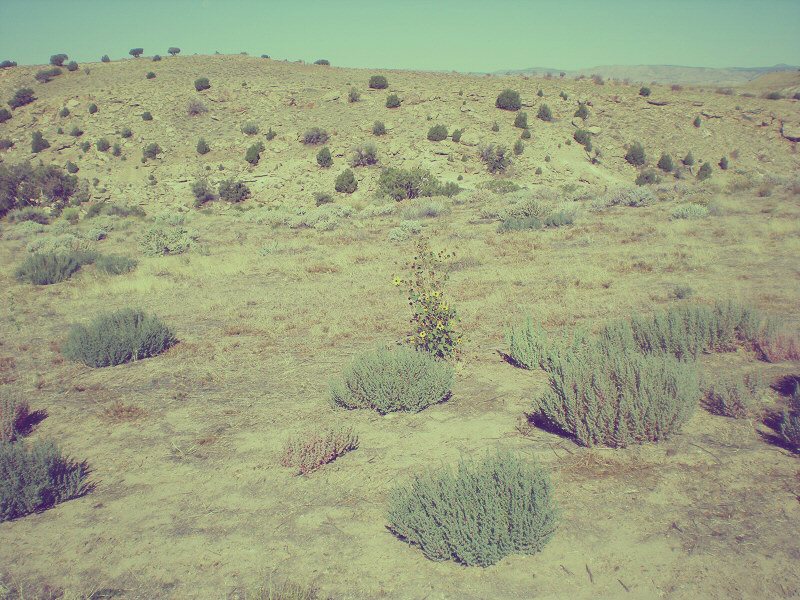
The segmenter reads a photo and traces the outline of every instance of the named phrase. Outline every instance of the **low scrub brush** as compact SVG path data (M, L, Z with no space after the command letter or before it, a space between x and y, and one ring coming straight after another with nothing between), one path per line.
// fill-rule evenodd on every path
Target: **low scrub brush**
M343 373L343 381L331 381L330 386L330 402L333 407L350 409L363 408L376 410L381 414L397 411L419 412L430 405L445 401L450 395L454 377L452 367L445 362L435 358L426 352L399 348L393 351L381 349L359 355Z
M546 471L523 460L509 451L500 450L496 455L488 454L482 462L461 461L455 474L446 468L437 473L420 474L407 486L394 488L390 493L389 528L396 536L421 549L427 558L434 561L453 560L469 566L489 567L509 554L534 554L542 550L554 534L558 520L558 510L554 499L553 486Z
M68 338L62 349L62 354L69 359L81 362L91 367L113 366L124 363L154 356L169 348L177 342L173 331L154 316L146 315L142 310L124 309L119 311L100 315L88 325L74 325L70 331Z
M323 431L316 429L305 433L299 437L290 437L284 446L281 462L283 466L297 468L301 474L305 475L358 447L358 437L353 431L353 427L340 427L330 428Z

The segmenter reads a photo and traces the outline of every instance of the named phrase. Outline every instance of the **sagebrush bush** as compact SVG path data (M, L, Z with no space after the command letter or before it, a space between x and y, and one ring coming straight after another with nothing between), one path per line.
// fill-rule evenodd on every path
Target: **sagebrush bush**
M707 392L705 403L708 409L714 414L735 418L751 418L756 417L759 411L758 403L766 388L764 383L754 372L743 376L735 377L729 376L720 378Z
M117 365L154 356L168 349L177 342L174 332L154 315L148 315L139 309L124 309L114 312L101 314L87 325L76 324L71 328L66 341L61 351L66 358L97 368Z
M629 149L625 156L625 160L630 164L634 166L641 166L645 164L646 160L646 155L644 147L640 142L634 142Z
M224 180L219 183L218 191L220 199L235 203L241 202L250 197L250 190L243 182L235 180L233 177L227 180Z
M460 140L464 130L462 129L454 129L452 133L452 138L453 142L460 142Z
M210 83L208 77L201 77L196 79L194 83L195 89L199 92L211 88Z
M0 123L4 123L12 118L12 116L11 112L4 108L0 108Z
M350 103L354 103L359 101L360 99L360 94L358 90L354 87L351 87L348 94L348 99Z
M83 135L84 131L77 126L74 126L72 130L70 131L70 135L74 137L79 137Z
M695 160L693 156L691 151L690 150L682 161L685 166L692 166L695 164Z
M122 138L128 138L132 137L132 131L127 127L126 127L122 129L120 134Z
M244 134L249 135L254 135L258 133L260 129L258 125L254 122L248 121L241 126L241 130Z
M552 114L551 110L547 104L542 104L539 108L537 116L540 120L548 122L552 120Z
M10 442L15 440L17 436L26 425L26 422L30 414L30 409L27 401L18 399L17 395L10 390L10 386L4 386L0 391L0 443Z
M444 185L433 175L429 171L417 168L410 171L398 168L386 168L381 171L378 183L380 192L398 201L420 197L427 197L439 195L451 196L457 194L460 189L457 185L450 182Z
M505 110L515 111L520 109L522 105L519 93L516 90L506 89L497 96L496 103L496 107Z
M447 127L443 125L435 125L428 130L427 137L428 141L441 141L446 139L448 135Z
M434 561L452 560L471 566L487 567L496 563L509 554L536 554L551 540L558 523L558 511L550 478L545 470L525 461L511 451L499 450L495 455L489 454L480 463L461 461L455 475L447 467L436 473L417 475L410 485L394 487L390 492L389 529L400 538L420 548L427 558Z
M187 111L189 115L195 115L202 114L208 112L208 109L200 98L193 98L187 101Z
M68 59L68 55L62 53L60 54L51 55L50 60L50 64L58 67L63 66L64 62Z
M92 103L88 106L88 112L91 114L95 114L98 110L98 108L96 104Z
M494 123L491 129L494 132L499 132L500 130L500 128L499 123L495 122Z
M783 412L778 428L780 435L786 444L796 452L800 452L800 377L794 376L790 382L788 409Z
M305 475L334 460L350 451L358 448L358 437L354 432L353 427L339 426L325 429L314 428L297 437L290 436L284 446L281 458L281 464L286 467L292 467L298 470L300 474Z
M199 154L203 155L209 152L210 148L202 136L197 143L196 150Z
M524 151L524 144L521 139L516 140L516 141L514 145L514 149L513 150L515 155L521 155Z
M586 103L579 103L579 107L574 114L574 117L578 117L585 121L585 119L589 117L589 113Z
M370 77L369 84L370 89L386 89L388 86L388 81L386 77L381 75L374 75Z
M666 172L670 172L674 170L675 166L672 158L670 154L663 152L657 164L658 168Z
M15 277L20 281L36 285L50 285L64 281L72 276L81 266L81 260L74 253L52 252L30 254L15 272Z
M359 355L343 373L343 379L329 382L329 401L333 407L349 409L373 409L382 414L397 411L419 412L430 405L445 401L450 395L454 377L453 369L449 364L428 353L400 347L392 351L381 349Z
M8 102L8 104L14 109L26 105L32 102L36 99L34 96L34 92L32 88L22 88L17 90Z
M514 123L514 127L524 129L528 129L527 112L517 112Z
M24 206L20 208L12 210L7 214L7 221L10 223L18 223L28 221L32 221L46 226L49 222L49 218L47 212L42 208L34 206Z
M143 148L143 159L155 159L162 150L157 143L154 142L149 144Z
M268 131L265 135L267 141L271 141L273 139L277 136L277 133L273 131L271 127L270 127Z
M108 140L104 138L101 138L97 140L96 145L96 149L101 152L105 152L106 151L110 148L110 144Z
M150 112L148 111L146 111L142 113L142 119L145 121L149 121L153 120L153 118Z
M698 204L685 204L677 207L672 211L672 219L696 219L708 217L710 213L708 208L706 206Z
M92 486L88 479L89 469L86 462L78 463L62 455L61 451L54 441L41 439L29 447L24 441L10 442L0 442L0 522L8 521L49 508L57 504L83 495L90 490Z
M163 223L159 223L147 229L138 237L138 245L139 249L145 256L156 256L180 254L189 250L194 244L197 237L197 233L178 226L171 226Z
M264 151L264 147L261 142L257 142L249 147L247 151L246 150L245 160L249 163L253 165L257 165L260 159L260 152Z
M146 75L146 79L152 79L156 77L156 76L155 72L149 71Z
M349 163L351 167L366 166L373 165L378 163L377 148L375 144L370 142L355 145L352 150L353 154L350 159Z
M0 64L0 69L8 68L12 67L17 66L17 61L3 60Z
M579 129L574 132L573 137L575 141L582 145L587 146L591 146L591 133L587 130L583 129Z
M313 127L305 132L303 138L303 144L323 144L327 142L329 138L327 131L319 127Z
M316 156L316 160L319 166L325 168L332 166L333 160L330 151L327 146L320 149Z
M380 121L375 121L372 132L376 136L381 136L386 134L386 129L384 123Z
M154 62L158 62L162 60L162 57L159 55L157 54L153 56L152 61Z
M116 255L100 255L95 259L94 263L97 269L102 272L109 275L117 275L127 273L133 271L136 267L138 263L136 260L129 257Z
M644 86L640 88L639 93L640 96L647 97L651 95L651 91L649 87L644 87Z
M346 169L342 173L338 175L335 181L335 189L337 192L350 194L356 191L357 187L357 182L351 169Z
M34 131L32 134L32 139L31 150L33 153L37 153L45 149L50 147L50 143L45 139L43 137L41 131Z
M480 157L487 166L490 173L503 173L511 164L511 160L507 147L502 145L488 144L490 145L479 145L478 149Z
M401 106L401 100L397 94L391 94L387 97L386 104L386 108L396 108Z
M638 186L658 184L662 181L656 170L652 169L646 169L641 171L637 176L634 183Z
M190 185L190 189L195 198L193 206L198 207L205 203L213 200L215 196L207 179L205 177L192 182Z
M704 162L701 166L698 172L697 177L697 181L703 181L708 179L712 177L713 168L709 162Z
M693 122L693 125L697 128L701 127L702 121L700 117L701 116L697 116Z

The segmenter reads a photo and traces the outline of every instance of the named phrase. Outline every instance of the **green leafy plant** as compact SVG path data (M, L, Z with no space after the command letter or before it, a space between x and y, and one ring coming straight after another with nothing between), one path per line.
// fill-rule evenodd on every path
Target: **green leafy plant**
M515 155L521 155L524 151L524 144L521 139L519 139L515 142L513 150Z
M774 91L769 93L764 97L767 99L774 100L778 100L783 99L783 95L779 92Z
M104 138L101 138L97 140L96 145L96 149L101 152L105 152L106 151L110 148L110 144L108 140Z
M79 147L84 153L88 152L90 145L91 144L87 141L83 141L79 146Z
M642 86L639 91L639 95L644 97L648 97L651 95L651 91L649 87Z
M32 134L32 141L31 150L33 153L37 153L45 149L50 147L49 142L43 138L41 131L34 131Z
M4 108L0 108L0 123L4 123L12 118L12 116L11 112Z
M435 253L431 250L427 238L420 238L417 242L415 259L407 266L411 273L408 280L395 276L393 280L394 286L407 286L409 303L412 308L411 329L408 335L407 342L419 350L423 350L439 358L449 359L455 357L464 339L464 334L459 328L460 319L454 306L444 295L444 288L450 274L446 264L456 256L442 251Z
M68 173L72 174L76 173L80 170L79 169L78 165L70 161L67 161L66 165L65 163L65 168Z
M323 144L327 142L329 138L327 131L319 127L313 127L305 132L303 139L303 144Z
M101 57L101 62L106 63L110 62L110 57L106 54Z
M267 141L271 141L273 139L277 136L277 133L273 131L271 127L270 127L268 131L265 135Z
M509 554L536 554L551 540L557 526L559 513L555 502L552 483L546 471L527 462L508 450L500 450L494 455L488 454L482 462L472 463L462 460L455 475L448 469L416 476L410 485L394 487L390 492L389 529L402 540L419 547L427 558L434 561L452 560L471 566L487 567L496 563Z
M461 137L464 131L463 129L454 129L452 133L452 141L455 142L460 142Z
M644 147L641 143L637 141L630 147L625 156L625 160L630 164L634 166L641 166L645 164L646 160L646 156Z
M121 364L154 356L168 349L177 342L174 332L155 316L146 314L142 310L125 309L114 312L101 314L87 325L78 324L73 326L61 351L66 358L97 368Z
M496 107L505 110L515 111L520 109L522 105L519 93L516 90L506 89L497 96L496 103Z
M9 521L36 512L42 511L55 505L86 494L94 486L88 481L89 469L86 462L78 463L63 455L54 441L39 439L30 447L22 441L14 442L0 442L0 522Z
M124 127L126 128L123 128L120 134L122 138L129 138L132 136L132 132L129 127Z
M17 90L8 102L9 106L13 109L26 105L32 102L36 99L34 96L34 92L32 88L22 88Z
M337 192L350 194L356 191L357 187L357 183L352 170L348 168L337 176L334 187Z
M445 140L448 136L447 126L442 125L435 125L429 129L427 136L428 141L440 141Z
M80 137L85 132L77 126L74 126L70 133L71 136L76 137Z
M348 452L358 448L358 437L354 432L353 427L338 426L323 429L317 428L305 432L299 437L290 436L284 446L280 461L283 466L296 468L300 474L305 475L342 456Z
M199 154L203 155L209 152L210 148L202 136L197 143L196 150Z
M112 147L112 155L116 157L121 156L122 152L119 143L115 143Z
M70 113L69 109L65 106L59 111L59 117L65 118L66 117L70 115Z
M88 106L88 112L91 114L95 114L98 110L98 108L96 104L92 103Z
M196 207L200 207L205 203L213 200L215 196L211 187L207 179L203 177L194 181L190 185L190 189L195 198L194 205Z
M754 372L741 377L721 377L707 392L705 402L706 407L714 414L735 418L752 418L756 417L759 409L758 402L766 387L761 379Z
M145 230L138 238L138 247L145 256L156 256L180 254L189 250L194 244L197 236L196 232L190 231L181 226L162 223L157 224Z
M672 213L672 219L696 219L708 217L710 213L708 207L698 204L685 204L675 208Z
M153 120L153 118L150 112L148 111L146 111L142 113L142 119L145 121L149 121Z
M589 150L591 149L591 133L587 130L583 129L579 129L574 132L573 137L575 141L584 146Z
M142 55L144 51L143 48L134 48L130 50L129 51L129 55L133 56L134 58L138 58Z
M19 399L16 394L10 391L4 391L0 396L0 444L8 442L12 442L17 438L17 434L23 430L30 415L30 409L27 401Z
M386 129L384 123L380 121L375 121L372 132L376 136L381 136L387 134Z
M729 169L729 163L727 157L723 156L718 164L719 164L720 169L725 170Z
M118 275L130 272L134 270L138 264L136 260L126 256L112 255L100 255L94 261L95 267L100 271L109 275Z
M172 56L174 57L181 52L180 48L175 47L171 47L168 49L168 53Z
M661 180L656 170L654 169L646 169L641 171L635 180L635 184L638 186L658 184Z
M547 104L542 104L539 108L537 116L540 120L548 122L552 120L552 112Z
M695 164L695 160L693 156L691 151L690 150L682 161L685 166L692 166Z
M378 183L380 192L398 201L420 197L428 197L438 195L451 196L457 194L460 189L457 185L450 182L444 185L428 171L416 168L409 171L395 167L382 169Z
M387 97L386 104L386 108L395 108L400 107L401 101L397 94L391 94Z
M351 103L355 103L359 101L360 99L360 93L355 87L351 87L348 94L348 101Z
M329 401L334 408L355 409L371 409L383 414L398 411L418 412L430 405L445 401L450 395L454 378L453 369L449 364L426 353L400 347L392 351L380 349L357 356L343 373L342 380L332 380L329 385Z
M155 72L151 71L149 71L146 75L146 79L151 79L156 78L156 76Z
M514 127L524 129L528 129L527 113L521 111L516 114L514 123Z
M386 89L388 86L388 81L386 77L381 75L374 75L370 77L369 84L370 89Z
M320 167L326 168L333 165L333 160L330 151L327 146L322 147L316 155L316 160Z
M530 139L531 137L531 133L529 129L524 129L521 135L522 140L523 139Z
M211 87L208 77L201 77L196 79L194 83L195 88L198 92L202 91Z
M700 116L697 116L694 121L693 124L696 128L699 128L701 126L702 122Z

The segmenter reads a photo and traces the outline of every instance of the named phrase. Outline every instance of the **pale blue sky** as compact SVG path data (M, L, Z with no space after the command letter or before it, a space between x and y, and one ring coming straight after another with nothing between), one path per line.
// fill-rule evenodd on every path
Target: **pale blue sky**
M51 54L62 53L79 62L96 62L106 53L113 59L128 58L130 48L143 47L146 56L165 55L170 45L181 48L182 54L247 53L256 56L267 54L274 59L314 61L323 58L340 67L486 72L542 67L572 70L604 65L664 64L711 67L750 67L800 63L800 0L462 0L297 0L293 1L197 0L0 0L0 60L14 60L21 64L47 64Z

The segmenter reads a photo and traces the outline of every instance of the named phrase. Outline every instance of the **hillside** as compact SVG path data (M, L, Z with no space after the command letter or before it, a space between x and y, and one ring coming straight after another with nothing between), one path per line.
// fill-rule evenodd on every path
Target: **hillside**
M245 600L422 600L764 599L800 597L800 438L789 427L800 415L800 193L800 102L763 96L798 89L800 73L771 74L739 87L652 85L650 97L639 96L640 86L584 79L353 70L219 54L88 64L38 85L32 77L44 66L0 69L0 98L30 86L36 98L0 125L0 139L14 142L0 152L0 201L25 204L0 218L0 450L51 440L88 472L89 488L60 503L26 496L17 515L0 494L0 599ZM487 567L432 560L387 525L390 499L418 477L505 450L542 468L561 516L551 540L535 554L509 552ZM452 385L422 410L344 409L333 396L359 356L435 337L452 330ZM157 316L175 335L168 348L112 366L89 366L69 351L80 346L106 361L113 345L81 341L79 327L126 308ZM558 383L556 366L572 357L588 401L563 402L604 439L592 445L540 407ZM381 192L378 180L386 167L427 170L461 192L396 200ZM656 358L630 349L586 360L589 339L634 344L620 332L636 321ZM378 165L352 167L358 187L352 195L333 190L359 144L375 143ZM488 143L513 147L520 139L525 147L504 173L491 174L479 153ZM497 109L496 98L507 88L519 91L531 137L513 125L518 113ZM333 456L319 450L330 431L352 427L359 443ZM416 281L427 255L441 285L423 310ZM323 169L315 159L322 146L302 142L312 127L326 129L334 165ZM60 205L49 200L69 186L46 165L66 166L77 165L78 189ZM386 375L375 367L363 380L410 386L422 379L417 371ZM291 461L298 440L308 440L314 471ZM646 149L645 165L634 167L624 157L636 140ZM452 518L467 548L476 538L465 517ZM238 202L220 199L221 185L241 191L250 195ZM244 160L248 148L259 141L265 146L256 166ZM438 142L426 139L432 125L445 125L450 136ZM273 594L286 581L315 593ZM590 133L591 153L572 138L579 127ZM480 502L462 502L464 514L489 514ZM51 146L31 153L34 131L40 131ZM652 169L661 182L636 186L633 180ZM193 184L208 182L208 196L197 207ZM387 76L388 89L368 89L373 74ZM420 319L455 312L419 332ZM553 110L550 123L535 118L543 102ZM672 154L674 170L656 167L663 152ZM692 334L702 341L692 353L680 345ZM153 143L163 151L143 161L143 149ZM524 364L514 348L527 347L533 359ZM50 267L65 278L35 279ZM573 116L581 102L590 111L585 121ZM389 93L403 100L398 108L385 107ZM387 135L372 135L375 121L384 122ZM701 315L684 327L675 315ZM210 89L195 91L199 77L208 77ZM259 126L256 135L241 132L247 122ZM631 419L613 415L624 404ZM211 151L197 153L201 136Z

